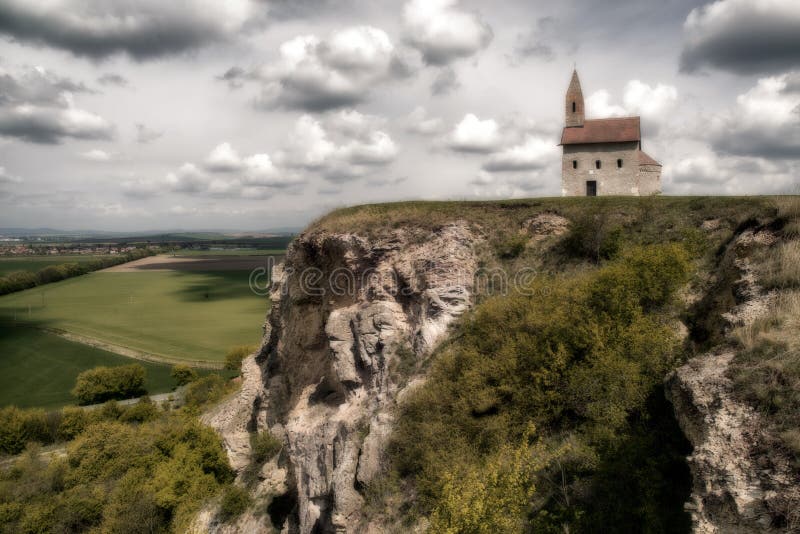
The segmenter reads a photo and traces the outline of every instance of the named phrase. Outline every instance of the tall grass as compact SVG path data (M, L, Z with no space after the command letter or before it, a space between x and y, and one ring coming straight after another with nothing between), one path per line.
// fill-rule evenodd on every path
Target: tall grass
M764 285L768 288L791 288L800 286L800 241L788 241L773 249L768 255L764 263L763 272L763 279Z

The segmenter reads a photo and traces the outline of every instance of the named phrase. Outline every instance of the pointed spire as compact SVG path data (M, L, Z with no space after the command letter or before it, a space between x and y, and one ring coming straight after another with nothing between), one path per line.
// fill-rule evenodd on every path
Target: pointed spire
M581 86L577 71L578 70L574 69L566 97L565 105L566 119L565 123L567 127L583 127L585 117L584 108L584 100Z

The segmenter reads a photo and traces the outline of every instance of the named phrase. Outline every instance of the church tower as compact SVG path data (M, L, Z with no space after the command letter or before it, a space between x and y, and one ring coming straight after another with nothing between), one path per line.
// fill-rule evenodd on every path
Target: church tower
M572 77L566 96L565 106L566 114L566 127L580 127L584 126L585 117L584 106L584 100L580 83L576 70L574 70Z

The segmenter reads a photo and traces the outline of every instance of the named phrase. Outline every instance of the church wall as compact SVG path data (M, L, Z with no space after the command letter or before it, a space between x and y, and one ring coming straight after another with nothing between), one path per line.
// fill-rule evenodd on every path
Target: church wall
M638 142L628 142L624 143L613 143L570 145L563 146L562 169L562 196L586 196L586 182L592 180L597 182L597 192L598 196L615 195L640 195L639 186L640 180L639 173L638 150ZM601 169L597 170L594 165L596 160L601 160ZM623 168L617 168L617 159L623 159ZM573 169L573 160L578 160L578 169ZM650 184L652 180L648 179L646 183Z
M640 165L639 170L639 194L645 196L660 193L661 189L660 181L661 167L656 165Z

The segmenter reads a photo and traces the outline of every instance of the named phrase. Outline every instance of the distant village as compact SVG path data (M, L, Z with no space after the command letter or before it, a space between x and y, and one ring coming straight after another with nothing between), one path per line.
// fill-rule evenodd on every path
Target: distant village
M136 246L83 245L70 244L58 245L36 245L28 244L19 239L4 239L0 241L0 256L31 256L54 255L115 255L127 253L136 250Z

